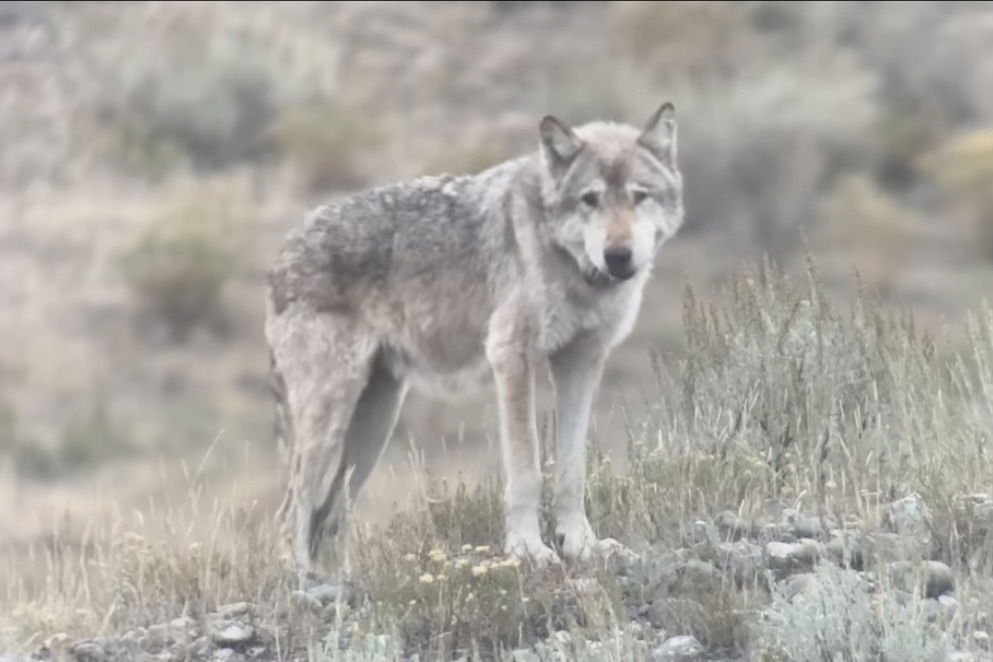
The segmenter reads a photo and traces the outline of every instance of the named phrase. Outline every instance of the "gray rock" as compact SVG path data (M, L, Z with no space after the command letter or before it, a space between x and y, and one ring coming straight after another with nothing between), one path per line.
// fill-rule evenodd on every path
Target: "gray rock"
M895 586L901 590L913 593L915 588L922 588L925 596L929 598L937 598L943 594L954 590L954 577L950 568L944 563L937 561L927 561L917 564L907 561L890 563L889 568L889 575Z
M104 662L108 657L107 651L103 643L93 640L89 640L75 644L71 649L73 656L74 654L76 662Z
M229 648L216 650L211 658L211 662L242 662L246 659L245 656Z
M760 572L763 566L763 555L761 546L743 541L732 543L721 543L714 549L715 562L719 570L731 573L740 584L750 584Z
M252 660L262 659L267 652L267 646L255 646L247 649L247 659Z
M837 524L828 518L823 522L818 518L805 516L794 510L786 510L784 513L785 522L795 537L801 539L806 538L815 539L825 535L828 530L836 528Z
M929 529L932 518L931 512L919 494L914 493L888 504L884 512L884 523L894 532L907 535L929 535Z
M704 648L695 637L687 635L671 637L651 653L651 662L690 662L702 659Z
M839 565L856 569L860 569L864 567L863 549L864 545L864 537L860 532L841 529L832 532L832 538L827 544L825 550L828 557L834 562Z
M950 651L945 658L945 662L975 662L976 658L972 653L961 651Z
M811 569L821 555L820 545L816 541L808 539L803 539L794 543L770 542L765 545L765 555L769 568L782 575L798 571Z
M737 540L746 537L757 535L758 529L753 523L746 519L729 510L725 510L718 514L715 522L724 539Z
M220 620L210 625L209 632L212 640L217 644L221 646L230 646L244 643L252 639L255 635L255 631L252 625L236 620Z

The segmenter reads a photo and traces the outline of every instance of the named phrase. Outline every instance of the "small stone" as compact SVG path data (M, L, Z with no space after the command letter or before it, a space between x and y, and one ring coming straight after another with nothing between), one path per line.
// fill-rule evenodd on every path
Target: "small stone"
M954 577L950 568L944 563L937 561L925 561L918 565L908 561L890 563L889 570L891 579L898 588L905 591L913 592L915 587L923 587L925 597L935 598L954 589Z
M793 535L797 538L808 538L815 539L824 535L825 531L837 527L833 521L826 520L827 530L820 519L817 518L804 516L796 511L789 510L784 513L787 525L791 528Z
M795 543L770 542L766 544L765 553L770 569L786 574L802 569L810 570L820 556L820 547L817 542L809 539L803 539Z
M211 626L210 631L210 635L213 641L219 645L235 645L243 643L252 639L255 633L253 626L237 621L222 621Z
M652 652L651 657L652 662L690 662L701 659L705 649L695 637L687 635L682 635L670 638Z

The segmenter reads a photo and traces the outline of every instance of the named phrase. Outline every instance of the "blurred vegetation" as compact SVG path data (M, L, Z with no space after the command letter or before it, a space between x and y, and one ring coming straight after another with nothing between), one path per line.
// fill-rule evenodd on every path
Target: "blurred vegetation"
M211 171L242 162L260 160L273 148L270 126L277 113L275 74L264 60L243 47L234 35L223 34L211 36L204 34L179 35L169 49L150 55L138 55L108 70L107 95L100 98L95 109L97 115L109 129L113 147L123 166L158 175L185 159L198 170Z
M970 132L955 138L923 158L923 165L949 195L953 207L967 214L976 248L985 259L993 260L993 129L987 128Z
M142 306L166 324L175 339L182 339L198 324L205 321L220 304L224 286L252 261L252 233L256 230L257 217L250 200L239 188L224 183L193 186L176 194L148 217L122 256L122 268L128 284Z
M911 237L920 226L921 220L916 213L905 207L871 179L863 175L854 175L840 179L825 204L822 233L827 241L832 242L845 253L853 268L858 269L866 285L878 288L884 293L890 293L899 280L911 246Z
M386 141L385 136L374 120L354 111L345 110L329 103L321 106L291 109L280 120L278 133L281 146L286 157L302 171L306 186L312 191L321 191L325 192L354 189L368 182L368 176L364 171L363 157Z
M76 408L67 421L56 444L50 447L20 431L13 410L0 401L0 454L10 461L18 475L38 480L51 481L82 473L106 461L125 458L136 450L120 422L115 420L109 411L106 398L94 398L91 403Z

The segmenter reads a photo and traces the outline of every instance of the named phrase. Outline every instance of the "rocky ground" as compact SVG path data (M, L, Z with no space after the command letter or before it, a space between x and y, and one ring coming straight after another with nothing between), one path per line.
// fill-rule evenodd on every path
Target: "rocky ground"
M962 606L955 571L942 561L930 560L932 513L919 495L913 493L884 506L882 528L870 531L856 519L840 522L768 502L761 516L751 520L725 510L712 519L687 522L693 545L679 549L648 549L636 552L620 546L607 560L606 569L615 575L629 622L628 630L651 662L748 659L739 651L708 647L691 634L666 629L686 597L725 591L729 586L777 595L793 606L821 600L823 591L838 592L838 587L825 584L824 563L847 572L870 597L884 591L903 605L916 605L928 624L941 628L951 623ZM81 639L62 634L52 636L28 659L85 662L234 662L308 659L279 649L279 635L257 619L257 606L246 601L222 605L198 618L186 615L114 636ZM346 651L360 631L359 623L378 596L362 594L361 589L347 600L336 601L333 592L292 595L297 608L309 611L324 623L337 622L339 648ZM433 550L430 556L445 568L471 567L475 575L505 567L519 573L531 572L484 549L466 545L458 551ZM516 662L542 662L550 651L587 635L581 631L562 629L533 647L510 650L504 659ZM976 530L993 531L993 497L981 492L964 497L960 504L962 516ZM974 614L972 637L980 649L988 650L993 615L974 597L964 607ZM963 662L985 659L964 651L946 650L946 662ZM580 585L594 580L575 575L567 580ZM422 583L433 583L434 576L426 572L417 578ZM340 659L389 660L394 657L345 657ZM469 651L455 653L454 660L468 660ZM326 650L322 659L339 659ZM421 659L416 655L401 658L410 662ZM20 659L8 656L0 659L9 662Z

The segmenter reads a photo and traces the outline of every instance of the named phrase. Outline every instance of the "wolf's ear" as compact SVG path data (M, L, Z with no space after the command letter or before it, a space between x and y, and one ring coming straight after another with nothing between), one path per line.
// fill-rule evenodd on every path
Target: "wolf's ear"
M674 105L670 102L665 102L649 119L638 141L644 147L665 163L669 165L674 165L677 157L677 132Z
M546 116L541 120L539 128L543 156L546 162L553 172L566 166L575 156L583 146L581 139L566 125L553 116Z

